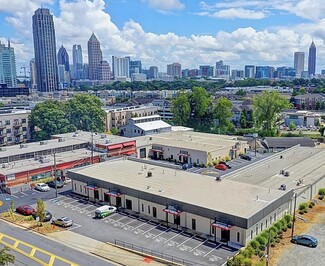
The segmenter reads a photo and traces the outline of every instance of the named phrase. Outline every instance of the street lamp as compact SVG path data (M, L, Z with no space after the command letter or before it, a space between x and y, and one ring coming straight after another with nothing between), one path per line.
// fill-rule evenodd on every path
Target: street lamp
M294 228L296 216L295 217L296 207L297 193L295 193L294 198L294 202L293 217L292 230L291 235L291 239L293 238L294 232Z
M253 137L255 141L255 158L256 156L257 149L256 144L256 140L258 136L258 134L257 133L253 133Z

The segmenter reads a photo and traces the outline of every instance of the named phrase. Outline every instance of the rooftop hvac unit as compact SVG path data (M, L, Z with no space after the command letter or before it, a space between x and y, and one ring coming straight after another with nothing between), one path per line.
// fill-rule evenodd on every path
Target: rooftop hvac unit
M4 163L3 165L2 163L2 168L9 168L9 163Z
M26 144L20 144L20 148L27 148L29 146Z
M50 162L49 158L47 157L42 157L40 160L41 163L46 163Z
M49 141L40 141L40 145L46 145L48 142Z
M4 147L0 147L0 151L5 151L8 150Z
M107 138L106 137L106 135L105 134L101 134L100 138L101 137L103 139Z
M64 142L65 140L65 138L60 138L59 137L58 142Z
M105 144L107 144L111 143L111 140L109 139L105 139Z

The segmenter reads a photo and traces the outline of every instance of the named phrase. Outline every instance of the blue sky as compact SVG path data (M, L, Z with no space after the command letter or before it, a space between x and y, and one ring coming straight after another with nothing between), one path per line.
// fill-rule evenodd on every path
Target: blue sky
M157 65L162 72L166 71L166 65L175 62L181 63L183 68L198 68L199 65L206 64L214 65L216 61L223 60L226 64L230 64L232 69L243 69L245 64L281 66L293 66L293 52L298 51L306 52L306 60L309 45L313 39L317 47L317 70L325 69L325 47L324 43L325 33L325 6L322 0L208 0L204 1L188 0L11 0L10 7L7 0L0 0L0 39L4 41L10 38L16 51L17 63L28 65L29 60L33 57L33 50L31 26L31 17L35 9L40 6L50 8L54 15L57 41L57 50L62 43L70 53L73 43L81 44L84 52L84 61L87 62L86 44L93 30L100 41L105 59L110 63L111 56L129 56L133 59L142 60L144 66Z

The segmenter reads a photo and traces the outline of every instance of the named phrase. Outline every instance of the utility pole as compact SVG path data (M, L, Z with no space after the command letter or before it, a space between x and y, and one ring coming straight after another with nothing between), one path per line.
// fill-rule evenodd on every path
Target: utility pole
M267 249L266 262L266 266L270 265L269 264L270 249L271 231L269 227L269 233L268 238Z
M58 196L57 182L56 171L57 173L56 164L56 154L55 149L53 154L54 160L54 175L55 189L55 193L56 191L55 195L56 199Z
M94 150L94 146L93 148L94 142L94 138L93 134L94 134L92 130L91 133L91 164L95 163L93 162Z
M295 193L294 202L293 217L292 230L291 235L291 239L293 238L294 232L294 227L295 223L296 215L295 216L296 207L297 193Z

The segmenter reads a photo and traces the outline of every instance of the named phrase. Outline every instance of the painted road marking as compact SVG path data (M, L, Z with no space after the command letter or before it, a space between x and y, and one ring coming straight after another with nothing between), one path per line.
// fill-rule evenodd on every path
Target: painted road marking
M207 253L202 257L205 257L215 250L219 248L222 244L217 245L216 247L212 249Z
M194 235L190 238L189 238L177 246L178 247L184 244L195 237L195 235Z
M159 224L153 227L154 228L149 229L143 233L142 234L142 235L149 232L154 229L161 225L162 224Z
M154 238L158 237L168 231L172 229L171 228L167 228L166 230L157 235L152 239L156 239Z
M165 243L169 241L170 240L171 240L184 232L186 230L183 230L183 231L173 236L165 241Z
M53 266L55 261L57 260L65 263L72 266L77 266L79 265L66 259L49 252L32 245L28 243L12 237L11 236L0 233L0 243L6 246L7 246L15 251L20 253L25 256L37 262L41 265L48 266ZM35 253L37 250L37 253L42 253L50 257L49 261L44 261L36 257L35 258ZM19 246L23 246L30 248L31 250L30 252L26 252L26 251L18 247ZM15 244L10 244L13 242Z
M208 239L206 239L206 240L195 247L189 252L192 252L193 251L208 241Z

